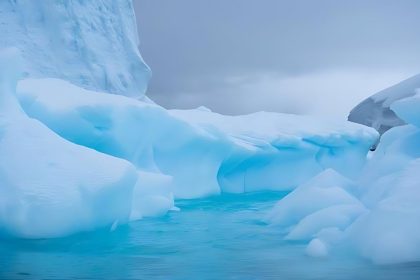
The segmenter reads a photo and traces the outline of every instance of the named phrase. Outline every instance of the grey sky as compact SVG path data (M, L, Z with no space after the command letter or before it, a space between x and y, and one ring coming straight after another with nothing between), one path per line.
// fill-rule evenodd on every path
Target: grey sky
M192 108L203 105L221 113L236 114L261 110L345 117L349 109L366 96L420 71L420 0L359 0L353 1L317 0L135 0L143 58L152 67L153 75L148 94L156 102L168 108Z

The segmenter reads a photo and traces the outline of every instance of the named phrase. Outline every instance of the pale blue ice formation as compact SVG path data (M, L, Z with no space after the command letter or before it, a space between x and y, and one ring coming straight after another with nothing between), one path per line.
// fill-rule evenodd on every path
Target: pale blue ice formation
M411 262L420 261L420 209L419 205L420 191L420 127L419 96L415 95L398 101L391 105L391 109L403 120L410 124L396 127L385 132L378 147L366 164L360 175L355 180L350 181L331 171L327 171L299 187L279 202L268 217L269 221L283 229L286 239L300 240L305 241L311 239L321 241L333 250L352 252L381 264L388 263ZM308 246L309 252L314 245L311 242Z
M131 1L40 1L0 1L0 47L15 46L0 53L0 236L24 238L52 238L98 229L115 231L120 225L143 218L163 215L171 210L177 211L176 202L181 198L192 199L231 193L246 193L258 191L291 192L279 201L263 220L274 226L269 228L278 230L278 238L307 244L306 255L325 258L336 252L350 252L378 263L420 261L420 176L420 97L416 94L417 78L401 88L411 90L408 99L373 99L369 101L386 108L399 119L398 124L409 124L391 129L384 134L377 150L367 158L368 150L380 136L373 128L348 122L285 114L262 112L241 116L222 116L203 107L193 110L166 110L143 97L151 73L139 54L136 26ZM394 122L382 122L382 110L377 121L361 113L356 117L380 130L394 126Z

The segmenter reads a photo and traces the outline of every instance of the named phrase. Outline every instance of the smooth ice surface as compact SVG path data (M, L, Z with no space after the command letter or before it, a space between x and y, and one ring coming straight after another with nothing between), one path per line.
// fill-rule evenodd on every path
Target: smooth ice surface
M377 93L358 104L350 113L348 119L350 121L366 125L374 128L382 134L389 129L393 127L405 124L405 122L398 116L394 112L391 106L395 101L411 96L415 95L417 88L420 88L420 74L419 74L401 82L398 84Z
M17 47L22 53L25 63L24 72L30 77L52 77L65 79L83 87L113 93L137 97L143 97L150 77L150 70L141 57L138 48L139 43L135 16L131 0L71 1L64 1L44 0L40 1L26 0L13 1L1 0L0 5L0 48L11 47Z
M188 198L200 197L223 192L242 192L260 190L278 190L291 189L327 168L333 168L342 172L348 176L355 176L362 168L366 154L370 146L376 141L377 133L372 129L354 123L319 120L301 116L270 113L259 113L236 117L219 115L200 108L196 110L166 110L159 106L120 96L103 94L82 89L67 82L56 79L28 79L19 83L18 95L24 109L30 116L39 120L63 137L75 143L89 147L108 154L129 160L139 168L153 172L159 172L171 176L174 192L177 197Z
M139 178L133 192L132 210L130 218L132 220L137 220L145 217L165 215L169 210L176 210L174 203L173 191L171 187L172 185L172 178L169 176L161 174L162 173L149 172L142 170L138 170Z
M308 256L320 258L327 257L328 255L328 251L327 247L324 242L317 238L315 238L309 243L306 249L306 253Z
M364 207L360 201L351 194L354 184L350 181L332 170L327 170L300 186L284 198L278 202L268 216L267 219L270 223L283 228L287 234L285 238L289 240L309 240L316 236L322 229L333 227L344 229L357 217L364 211Z
M364 261L352 259L345 256L331 254L326 258L317 259L306 256L305 244L285 242L281 239L276 228L268 226L260 221L277 200L281 199L284 193L264 192L263 193L229 194L204 199L178 201L177 205L183 210L179 212L171 212L166 216L158 218L148 218L117 228L114 232L100 231L60 239L38 240L0 240L0 278L11 279L179 279L313 279L341 280L370 279L384 280L407 279L417 280L420 276L420 263L376 266Z
M0 52L0 189L0 235L4 234L28 238L53 237L62 236L81 231L90 230L100 227L108 227L127 222L131 211L131 203L132 191L137 180L137 174L134 168L129 162L106 155L70 142L60 137L38 121L27 117L21 108L15 96L16 83L20 75L20 62L18 49L10 49Z

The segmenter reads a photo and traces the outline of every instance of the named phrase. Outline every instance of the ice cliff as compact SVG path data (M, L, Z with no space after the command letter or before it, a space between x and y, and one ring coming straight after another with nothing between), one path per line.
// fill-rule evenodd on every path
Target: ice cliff
M0 48L15 47L20 50L25 62L24 71L25 75L31 77L53 77L63 79L85 88L140 98L144 95L150 75L150 70L143 60L138 50L138 39L136 22L131 0L66 1L1 0L0 5Z

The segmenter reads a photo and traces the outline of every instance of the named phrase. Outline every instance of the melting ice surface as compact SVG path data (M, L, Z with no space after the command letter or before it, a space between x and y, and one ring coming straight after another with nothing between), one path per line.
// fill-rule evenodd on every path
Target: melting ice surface
M1 241L0 246L0 278L15 279L167 279L420 279L420 263L379 266L343 255L336 255L323 259L316 259L306 256L304 251L305 244L284 241L276 228L260 222L276 202L284 196L285 192L259 192L243 194L228 194L204 199L176 201L182 210L178 212L171 212L164 217L144 219L118 228L112 232L105 230L58 239L23 240Z

